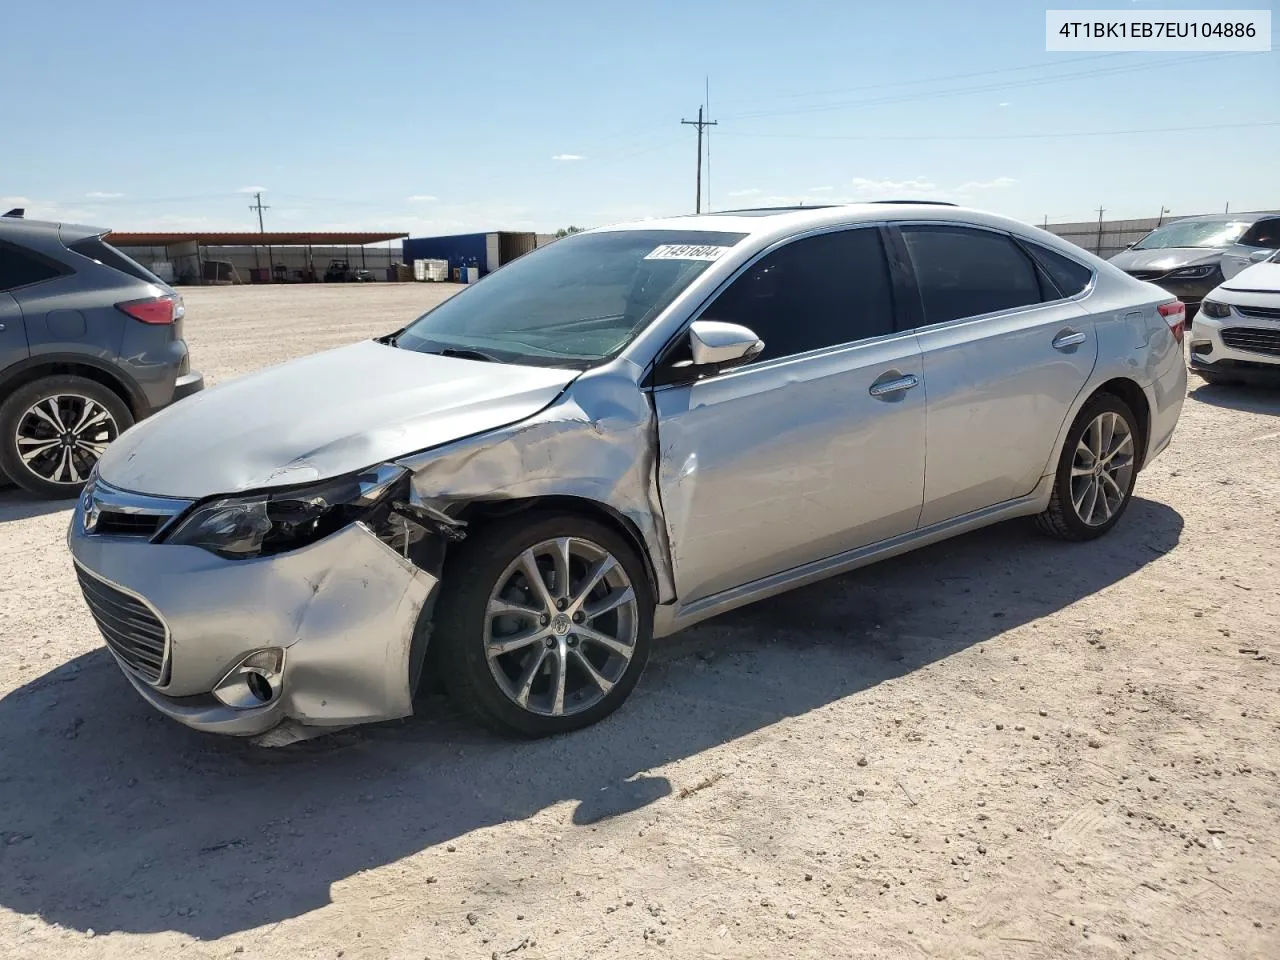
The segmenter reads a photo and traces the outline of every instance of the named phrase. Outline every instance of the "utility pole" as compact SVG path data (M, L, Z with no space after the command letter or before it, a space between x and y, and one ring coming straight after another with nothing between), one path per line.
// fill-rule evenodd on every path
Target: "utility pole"
M1098 209L1098 226L1095 253L1095 255L1101 256L1101 252L1103 232L1103 219L1104 209L1101 205Z
M1229 202L1227 202L1224 210L1224 214L1229 214Z
M1162 208L1158 218L1157 227L1162 225L1164 215L1171 212L1169 208L1162 206Z
M712 212L712 206L711 177L712 173L711 158L711 133L708 129L706 137L706 189L705 194L708 213ZM710 116L709 93L709 75L705 76L704 101L707 116Z
M696 122L682 119L681 124L686 125L694 125L697 129L697 154L696 177L696 198L695 213L701 213L702 190L701 186L702 172L703 142L703 129L718 124L713 121L707 121L703 119L703 108L700 106Z
M256 210L258 216L260 233L265 233L263 218L263 211L270 208L262 204L261 197L261 192L255 192L255 204L248 206L251 211ZM273 268L272 259L272 255L269 245L267 249L268 254L269 270L268 282L272 279ZM255 264L260 265L260 261L257 247L255 247Z

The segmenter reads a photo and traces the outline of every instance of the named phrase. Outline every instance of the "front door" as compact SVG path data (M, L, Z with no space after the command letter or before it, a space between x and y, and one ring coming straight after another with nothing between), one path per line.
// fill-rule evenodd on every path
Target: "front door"
M669 533L678 597L685 604L801 565L914 530L923 498L925 390L921 355L914 334L895 332L892 290L879 229L867 227L803 237L771 252L740 273L700 317L743 324L765 341L765 352L752 364L698 381L654 389L660 452L658 481Z

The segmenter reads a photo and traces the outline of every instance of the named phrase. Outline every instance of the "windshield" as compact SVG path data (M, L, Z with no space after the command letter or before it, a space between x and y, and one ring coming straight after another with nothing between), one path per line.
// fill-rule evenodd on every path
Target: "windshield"
M1200 220L1175 222L1158 228L1140 240L1132 249L1203 248L1227 247L1236 242L1252 224L1248 222L1225 220Z
M503 362L585 369L618 353L708 267L747 234L712 231L632 230L571 235L514 261L441 304L408 326L394 341L397 347L424 352L462 353Z

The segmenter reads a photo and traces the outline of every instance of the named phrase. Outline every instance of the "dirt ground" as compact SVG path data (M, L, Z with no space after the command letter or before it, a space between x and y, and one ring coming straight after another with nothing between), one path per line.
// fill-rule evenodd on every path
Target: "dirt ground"
M21 960L76 958L535 958L672 957L1274 958L1280 955L1280 733L1277 565L1280 543L1280 394L1207 387L1195 378L1173 446L1141 475L1131 512L1110 536L1086 546L1045 541L1025 522L1008 523L730 614L665 642L628 706L594 729L553 741L510 744L474 730L436 702L422 716L272 751L194 733L152 714L110 662L78 593L64 544L68 505L34 503L11 491L0 496L0 954ZM447 287L381 286L189 290L187 330L196 363L214 383L276 361L393 329L445 294Z

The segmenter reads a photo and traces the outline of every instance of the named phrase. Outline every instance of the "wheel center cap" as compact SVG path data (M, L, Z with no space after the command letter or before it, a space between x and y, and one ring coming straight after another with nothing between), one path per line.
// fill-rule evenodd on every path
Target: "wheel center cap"
M558 613L551 622L551 631L557 636L564 636L568 634L572 625L571 619L565 613Z

